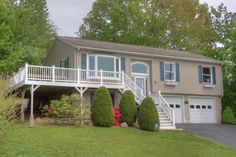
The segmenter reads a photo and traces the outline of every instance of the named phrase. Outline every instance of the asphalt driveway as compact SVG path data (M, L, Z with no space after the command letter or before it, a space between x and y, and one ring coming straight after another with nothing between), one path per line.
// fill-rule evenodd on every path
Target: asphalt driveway
M219 142L236 148L236 126L219 124L177 124L177 128L181 128L191 133Z

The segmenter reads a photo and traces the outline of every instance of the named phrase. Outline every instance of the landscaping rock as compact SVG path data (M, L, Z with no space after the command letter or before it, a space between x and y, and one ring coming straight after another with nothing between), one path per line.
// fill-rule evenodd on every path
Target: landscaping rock
M128 124L126 122L122 122L120 126L123 128L128 128Z

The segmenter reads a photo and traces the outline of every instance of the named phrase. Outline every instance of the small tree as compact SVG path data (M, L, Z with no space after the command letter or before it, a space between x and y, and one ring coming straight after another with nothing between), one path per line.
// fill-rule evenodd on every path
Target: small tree
M126 122L130 127L136 120L137 111L135 99L133 93L129 90L127 91L125 91L122 95L119 107L120 107L121 119L122 122Z
M92 102L91 111L91 119L94 125L100 126L109 127L113 126L114 120L113 110L112 101L110 94L107 88L103 87L99 87L95 92L95 94Z
M236 124L236 119L231 108L228 106L227 106L223 112L222 121L223 123L228 124Z
M138 122L141 129L144 130L150 131L159 130L160 125L159 118L158 114L157 109L154 102L153 102L152 98L148 97L146 97L142 102L139 111L138 118ZM158 128L155 128L155 127L158 123Z

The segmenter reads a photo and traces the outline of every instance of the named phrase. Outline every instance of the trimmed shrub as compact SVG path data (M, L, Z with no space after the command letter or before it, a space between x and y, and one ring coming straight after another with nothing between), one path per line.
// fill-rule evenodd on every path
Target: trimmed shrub
M236 126L236 119L232 110L228 105L223 112L222 121L223 123L228 124L235 124Z
M137 111L136 104L134 96L132 92L128 90L123 93L121 98L119 107L120 109L121 116L121 120L122 122L126 122L130 127L136 120Z
M99 87L95 92L95 94L92 102L91 111L91 119L94 125L99 126L109 127L113 126L114 120L113 109L112 100L109 92L107 88L103 87Z
M160 125L158 113L156 106L154 102L151 97L146 97L142 102L140 107L139 110L138 117L138 121L139 125L142 130L152 131L157 130L158 132ZM158 128L155 128L155 127L158 123Z

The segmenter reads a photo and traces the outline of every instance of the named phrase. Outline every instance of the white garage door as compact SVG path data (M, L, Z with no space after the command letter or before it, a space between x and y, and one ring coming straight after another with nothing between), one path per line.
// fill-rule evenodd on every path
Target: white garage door
M164 97L168 103L169 103L170 107L175 109L175 117L176 123L183 123L183 97L173 96L164 96Z
M191 98L189 99L190 109L190 123L216 123L215 108L215 102L213 98Z

